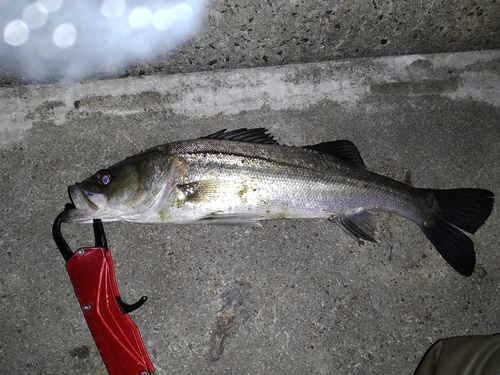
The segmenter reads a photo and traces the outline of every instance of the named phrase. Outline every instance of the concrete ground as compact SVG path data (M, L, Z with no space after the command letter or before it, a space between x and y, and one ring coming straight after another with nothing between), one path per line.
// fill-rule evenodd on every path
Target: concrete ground
M500 50L477 52L374 58L273 67L34 86L30 85L0 89L1 226L0 279L0 368L21 374L106 374L105 369L80 310L61 257L51 237L51 223L68 200L66 187L101 169L153 145L202 136L224 128L267 127L282 144L297 145L347 138L357 145L369 169L416 186L437 188L480 187L500 193ZM170 226L111 223L105 225L114 259L119 289L124 300L130 302L146 294L148 303L130 315L139 327L158 374L412 374L425 350L436 340L450 336L500 332L500 259L498 229L500 218L497 208L474 237L478 261L475 273L469 279L459 275L445 263L414 224L395 216L379 215L376 244L359 245L330 222L319 220L285 220L265 222L261 228L230 226ZM63 233L73 247L93 245L90 225L64 224Z

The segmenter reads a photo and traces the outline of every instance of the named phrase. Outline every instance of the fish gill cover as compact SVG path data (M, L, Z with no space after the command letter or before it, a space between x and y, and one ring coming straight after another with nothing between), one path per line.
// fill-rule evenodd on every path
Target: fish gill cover
M61 75L68 78L83 78L92 70L100 69L108 71L112 71L131 60L147 58L173 49L195 33L200 24L205 0L126 0L83 1L61 0L0 0L0 25L2 32L0 43L0 65L13 64L30 77L52 74Z

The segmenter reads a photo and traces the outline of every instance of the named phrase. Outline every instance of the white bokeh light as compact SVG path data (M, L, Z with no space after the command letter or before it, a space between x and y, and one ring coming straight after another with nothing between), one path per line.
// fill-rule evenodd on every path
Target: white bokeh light
M125 9L125 1L123 0L104 0L101 6L101 12L105 17L110 18L115 18L120 16L124 13Z
M153 16L153 18L152 22L154 27L158 30L163 31L167 30L172 27L175 22L176 18L175 14L173 11L166 9L162 10L160 10L156 12Z
M168 52L177 47L200 30L203 18L206 14L204 4L209 0L14 0L0 0L0 27L3 34L0 34L0 56L5 59L6 67L19 68L29 76L56 77L81 78L97 67L113 72L118 71L131 62Z
M186 3L179 3L172 8L173 13L174 12L176 17L179 21L186 22L190 21L191 18L193 14L193 11L190 5Z
M36 3L34 3L29 5L24 9L22 18L24 23L31 29L36 29L42 27L46 23L47 19L47 13Z
M28 27L25 23L20 20L15 20L6 25L4 29L4 38L5 42L11 45L16 46L21 45L26 42L29 36L29 31Z
M55 45L62 49L67 48L72 46L76 40L77 36L77 32L73 25L69 24L68 22L57 27L54 32L53 37L53 41Z
M144 7L136 7L130 12L129 17L129 23L132 28L136 29L147 28L151 24L152 20L152 12L148 8Z
M44 11L48 13L57 11L61 6L62 4L62 0L37 0L37 5Z

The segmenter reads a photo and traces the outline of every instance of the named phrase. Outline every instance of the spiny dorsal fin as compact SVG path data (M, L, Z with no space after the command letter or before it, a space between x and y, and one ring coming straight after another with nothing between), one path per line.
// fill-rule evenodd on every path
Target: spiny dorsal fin
M267 129L263 128L255 128L251 129L244 128L226 132L226 128L222 130L210 135L201 137L207 139L216 139L236 141L243 142L265 144L278 144L278 142L274 139L272 135L267 134Z
M328 154L351 164L359 168L366 169L366 167L357 148L351 141L345 140L335 140L337 141L326 142L308 146L303 146L303 148L310 149L323 153Z
M345 140L335 140L337 141L325 142L308 146L303 146L303 148L310 149L333 156L360 168L367 169L356 147L352 142ZM271 134L268 134L266 128L255 128L251 129L243 128L230 131L226 131L225 129L201 138L210 139L218 139L252 143L267 144L278 144Z

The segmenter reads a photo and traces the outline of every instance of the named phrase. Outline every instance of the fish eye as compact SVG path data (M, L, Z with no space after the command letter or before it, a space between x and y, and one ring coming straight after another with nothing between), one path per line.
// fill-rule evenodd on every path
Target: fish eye
M96 177L97 179L98 184L101 186L106 186L110 184L111 180L111 175L109 171L106 170L102 170L98 172Z

